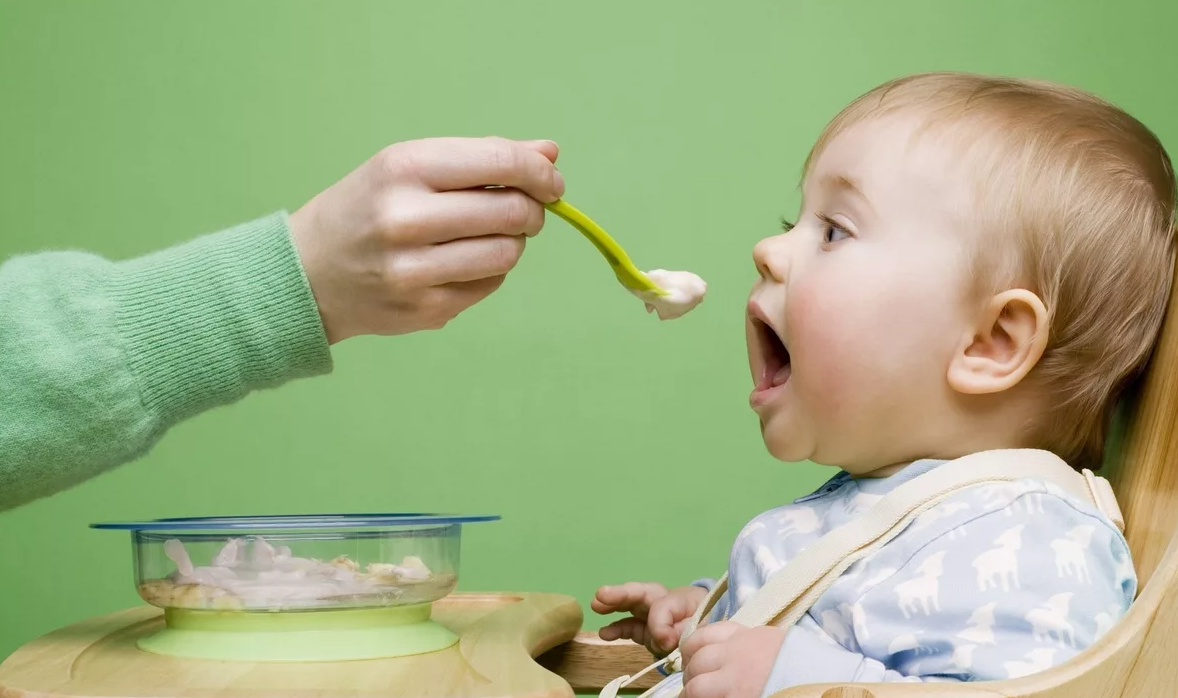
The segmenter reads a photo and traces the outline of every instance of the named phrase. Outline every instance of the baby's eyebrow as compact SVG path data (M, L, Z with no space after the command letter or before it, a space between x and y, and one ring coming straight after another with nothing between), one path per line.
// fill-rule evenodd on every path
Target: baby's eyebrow
M870 201L855 180L845 175L840 174L838 175L826 175L822 180L822 185L838 190L844 191L861 199L868 208L874 213L874 209L871 205Z

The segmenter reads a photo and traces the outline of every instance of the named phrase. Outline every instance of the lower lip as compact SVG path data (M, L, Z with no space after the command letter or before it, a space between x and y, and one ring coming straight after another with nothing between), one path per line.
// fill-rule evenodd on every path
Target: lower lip
M758 387L753 390L749 399L750 406L755 409L766 405L770 403L778 397L782 391L788 384L788 380L780 385L768 387L763 389Z

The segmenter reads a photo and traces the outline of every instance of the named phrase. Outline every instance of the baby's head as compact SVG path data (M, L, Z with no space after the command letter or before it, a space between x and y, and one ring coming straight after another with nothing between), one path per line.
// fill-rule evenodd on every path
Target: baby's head
M758 243L753 254L760 277L750 296L748 329L750 361L757 387L751 396L769 452L785 461L813 460L862 475L919 458L951 458L990 448L1047 448L1077 466L1099 462L1112 408L1123 389L1143 368L1161 325L1173 276L1176 196L1173 167L1161 144L1147 128L1117 108L1079 90L1046 83L957 74L929 74L891 81L853 102L828 125L805 164L800 216L781 234Z

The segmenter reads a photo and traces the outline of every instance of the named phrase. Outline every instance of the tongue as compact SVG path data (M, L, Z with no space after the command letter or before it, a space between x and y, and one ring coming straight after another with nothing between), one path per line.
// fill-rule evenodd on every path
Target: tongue
M791 367L788 363L777 370L778 371L774 374L771 385L775 387L784 384L789 378L791 374Z

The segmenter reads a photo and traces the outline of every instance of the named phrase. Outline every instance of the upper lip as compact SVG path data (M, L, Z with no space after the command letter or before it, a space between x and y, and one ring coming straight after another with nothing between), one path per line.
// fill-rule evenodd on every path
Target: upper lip
M765 324L771 326L770 322L767 315L760 306L755 299L748 302L748 313L749 317Z
M755 300L750 300L748 307L748 315L755 325L763 325L766 330L773 333L788 351L788 345L781 333L774 325L767 314Z

